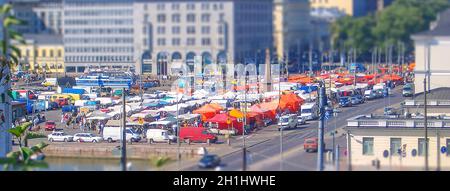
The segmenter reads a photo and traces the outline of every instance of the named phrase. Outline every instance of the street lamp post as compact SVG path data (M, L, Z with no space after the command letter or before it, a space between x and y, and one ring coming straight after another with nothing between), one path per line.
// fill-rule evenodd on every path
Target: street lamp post
M122 143L121 152L121 163L122 171L127 171L127 166L126 168L127 163L126 154L126 109L125 92L125 88L123 88L122 91L123 110L122 121L123 125L122 126L122 140L121 138Z

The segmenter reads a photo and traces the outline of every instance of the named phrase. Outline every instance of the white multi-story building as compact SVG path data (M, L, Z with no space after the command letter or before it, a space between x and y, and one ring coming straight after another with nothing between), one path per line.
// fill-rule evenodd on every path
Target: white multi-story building
M272 48L272 15L273 5L271 0L255 0L241 1L237 0L193 1L185 0L173 1L138 0L134 4L134 11L135 57L139 58L136 68L138 72L162 75L173 75L172 69L180 68L182 63L192 64L195 56L202 56L203 63L207 64L227 61L236 63L243 62L245 57L253 57L258 49Z
M64 14L64 30L65 64L66 72L70 73L75 72L84 72L86 67L91 66L98 66L102 67L107 66L115 68L130 67L134 66L135 61L134 52L133 6L132 1L128 0L68 0L63 2Z
M14 11L16 17L26 22L24 23L26 24L17 26L17 31L24 34L39 34L43 33L50 34L56 34L61 35L63 31L62 30L62 0L10 0L9 2L13 3Z

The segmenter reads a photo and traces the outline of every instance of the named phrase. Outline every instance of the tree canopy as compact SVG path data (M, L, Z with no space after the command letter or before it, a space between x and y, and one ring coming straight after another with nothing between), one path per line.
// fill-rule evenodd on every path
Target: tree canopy
M407 52L413 51L413 42L411 39L411 35L419 32L428 30L430 22L434 21L438 13L448 8L449 4L449 0L395 0L392 5L379 12L363 17L354 18L349 16L338 19L331 27L331 37L334 48L338 49L343 48L347 49L352 48L357 49L359 53L369 53L373 47L386 47L400 43L404 43Z

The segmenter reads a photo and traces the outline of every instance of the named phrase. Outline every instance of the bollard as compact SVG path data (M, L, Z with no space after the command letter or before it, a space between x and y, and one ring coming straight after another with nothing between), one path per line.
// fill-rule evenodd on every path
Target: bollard
M207 139L207 145L210 146L211 144L211 140L209 139Z
M228 147L229 146L231 146L231 141L229 137L227 140Z

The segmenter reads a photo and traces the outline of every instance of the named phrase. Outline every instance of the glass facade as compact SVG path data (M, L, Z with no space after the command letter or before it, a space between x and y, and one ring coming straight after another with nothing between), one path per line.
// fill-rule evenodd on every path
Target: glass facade
M134 44L133 9L132 2L125 0L113 0L109 1L101 0L72 0L70 1L64 1L64 31L65 57L66 67L73 65L83 64L83 68L78 67L76 72L83 72L85 66L94 64L121 65L125 64L134 65ZM69 68L66 70L74 70Z

